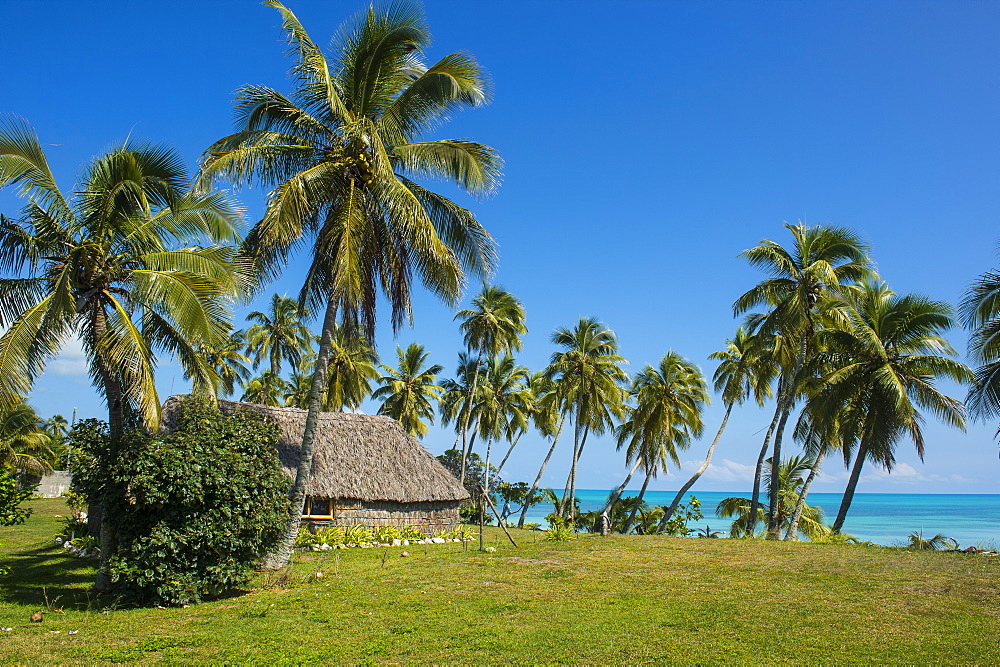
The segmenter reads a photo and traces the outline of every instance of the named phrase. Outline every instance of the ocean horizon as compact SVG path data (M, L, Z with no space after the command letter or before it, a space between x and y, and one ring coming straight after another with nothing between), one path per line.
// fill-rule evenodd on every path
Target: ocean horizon
M996 548L1000 545L1000 494L922 494L856 493L842 532L880 545L897 546L907 544L910 532L921 531L926 538L939 533L958 541L962 548L969 546ZM693 491L685 495L684 503L691 494L699 499L704 519L689 524L690 529L710 526L713 531L728 531L731 521L715 516L715 508L719 501L730 496L749 497L749 492L723 492ZM809 493L807 504L822 507L828 523L832 523L839 509L842 493ZM587 512L602 509L611 490L577 489L581 511ZM525 521L545 524L544 517L552 511L551 503L546 502L529 508ZM643 500L650 505L668 505L677 491L647 491ZM636 496L639 491L624 491L623 496Z

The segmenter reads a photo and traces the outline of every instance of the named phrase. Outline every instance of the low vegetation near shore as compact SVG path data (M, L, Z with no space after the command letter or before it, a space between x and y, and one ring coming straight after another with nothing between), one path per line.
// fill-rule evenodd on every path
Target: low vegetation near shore
M341 550L297 554L289 571L258 574L251 588L228 597L184 608L125 608L89 595L96 560L74 557L52 542L66 508L61 500L34 500L32 516L25 525L0 529L0 566L12 570L0 580L0 628L0 662L34 664L174 663L230 660L293 664L315 661L379 663L603 663L672 662L805 663L896 662L997 663L1000 650L991 638L1000 634L1000 558L945 552L747 540L582 535L564 542L547 541L543 532L512 531L520 546L513 549L499 529L491 528L486 540L493 552L479 552L475 544L449 543L402 548ZM46 610L41 623L29 623L30 615Z

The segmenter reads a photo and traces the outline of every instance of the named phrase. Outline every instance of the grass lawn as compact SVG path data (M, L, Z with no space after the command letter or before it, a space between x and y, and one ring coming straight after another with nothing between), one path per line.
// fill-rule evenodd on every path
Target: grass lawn
M283 664L314 662L383 663L635 663L644 662L817 663L999 663L1000 558L882 548L691 538L582 536L565 543L542 542L540 533L513 531L521 546L513 549L497 528L488 532L493 554L456 544L408 547L411 558L400 558L401 549L359 549L297 554L288 573L258 575L251 591L187 608L123 609L92 598L87 591L93 577L93 561L71 557L53 543L59 515L68 512L61 500L34 500L34 516L23 526L0 528L0 565L12 568L0 582L0 626L14 628L0 634L0 663L51 664L162 663L223 661ZM28 616L47 607L51 611L40 624L28 624Z

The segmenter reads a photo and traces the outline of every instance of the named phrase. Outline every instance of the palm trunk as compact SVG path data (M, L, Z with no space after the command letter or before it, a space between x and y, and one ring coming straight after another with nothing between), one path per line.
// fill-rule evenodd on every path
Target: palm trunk
M657 532L662 532L674 512L681 501L684 495L694 484L707 469L709 466L715 449L720 440L733 407L731 402L727 408L719 429L707 453L703 463L687 482L683 485L674 498L671 504L666 510L657 527Z
M482 352L480 351L477 356L476 365L474 371L473 381L469 396L466 402L463 418L462 429L461 433L463 449L460 479L460 483L464 486L465 478L467 470L467 462L468 456L471 450L471 445L467 447L469 422L474 398L476 393L481 362Z
M811 485L819 470L826 453L824 448L818 455L801 489L797 503L784 539L786 541L798 541L798 527L801 517Z
M108 466L113 467L117 462L124 429L124 398L120 380L113 371L107 358L100 349L107 327L106 314L99 305L94 311L93 328L95 343L95 361L107 401L109 414L109 449L107 459ZM98 519L91 533L99 536L100 559L93 590L99 593L110 591L112 587L110 572L110 560L115 554L118 543L117 531L113 520L109 515L107 499L103 498L97 503L91 503L88 507L88 517L97 515ZM92 527L88 519L88 530Z
M839 534L846 519L846 516L853 499L860 475L867 453L867 448L866 443L862 442L856 454L856 459L846 488L844 493L837 517L832 529L832 534Z
M784 405L781 418L774 436L774 446L772 454L771 471L771 481L768 516L768 525L767 540L780 540L781 521L779 515L779 496L778 481L781 458L781 447L785 425L794 403L797 384L806 358L808 346L808 333L811 329L811 325L800 334L799 348L793 369L785 387Z
M644 494L653 475L653 469L649 469L646 475L639 494L636 499L632 510L628 518L621 531L624 534L628 534L638 510L641 505Z
M521 436L523 432L517 436L511 444L504 457L501 462L497 468L497 473L498 475L503 468L513 450L519 441Z
M322 403L332 342L332 334L335 327L338 307L336 300L329 298L323 324L322 333L309 396L309 404L300 448L299 461L294 482L290 490L289 520L282 538L275 550L262 559L261 568L272 570L280 569L288 564L301 523L302 512L312 467L314 446Z
M567 502L572 502L568 499L572 483L572 478L575 471L575 466L579 444L579 438L580 432L579 419L574 417L574 439L573 450L571 454L571 464L566 483L563 495L560 501L558 514L565 519L566 513L566 508Z
M756 518L758 515L760 490L763 466L770 444L771 438L780 416L780 402L776 406L774 415L766 433L755 467L755 472L750 506L748 512L749 522L748 520L749 536L752 537L756 534ZM784 379L779 382L778 392L779 396L783 393Z
M574 461L572 472L572 482L570 492L570 507L569 507L570 521L574 518L575 511L576 489L576 472L578 467L578 463L584 449L589 433L589 428L585 427L583 433L582 439Z
M552 441L552 444L544 460L529 492L526 497L526 501L521 513L518 523L518 528L522 528L524 524L526 516L532 497L537 490L544 472L555 450L565 419L565 415L560 421L557 431Z
M619 498L636 471L643 462L642 458L638 457L636 461L628 473L625 479L622 483L610 496L602 514L606 514L610 517L613 507Z
M786 399L785 406L781 413L781 416L776 428L771 459L771 479L769 491L769 507L768 511L767 540L778 540L780 536L780 527L779 506L780 496L778 487L782 438L784 429L791 410L791 401ZM793 393L788 389L789 394Z

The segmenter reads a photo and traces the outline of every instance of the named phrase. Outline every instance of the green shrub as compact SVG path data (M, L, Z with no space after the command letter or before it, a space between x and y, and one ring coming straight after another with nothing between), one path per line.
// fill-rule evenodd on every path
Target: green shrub
M366 526L358 525L347 526L344 535L345 543L354 544L368 543L373 541L373 534Z
M701 503L694 495L689 495L689 501L687 505L682 503L678 505L671 517L666 523L665 527L663 532L668 535L677 536L686 536L694 531L688 528L686 523L700 521L704 516L700 509ZM661 510L660 517L662 517L662 508L658 508Z
M549 519L549 528L546 532L545 539L552 541L565 541L569 540L573 533L574 525L572 522L567 522L563 519L557 516Z
M118 540L118 548L110 562L112 577L123 593L139 602L183 604L214 596L246 582L248 574L263 553L276 546L288 517L288 478L281 472L273 446L279 436L278 426L248 412L226 417L210 402L188 400L178 409L176 429L162 437L131 430L123 440L117 462L109 466L102 491ZM84 433L74 433L74 445L99 446L107 441L103 424L84 424ZM86 472L86 488L94 489L97 476Z
M18 506L23 502L31 497L35 487L22 489L14 478L5 472L0 472L0 526L11 526L23 523L31 515L31 509Z

